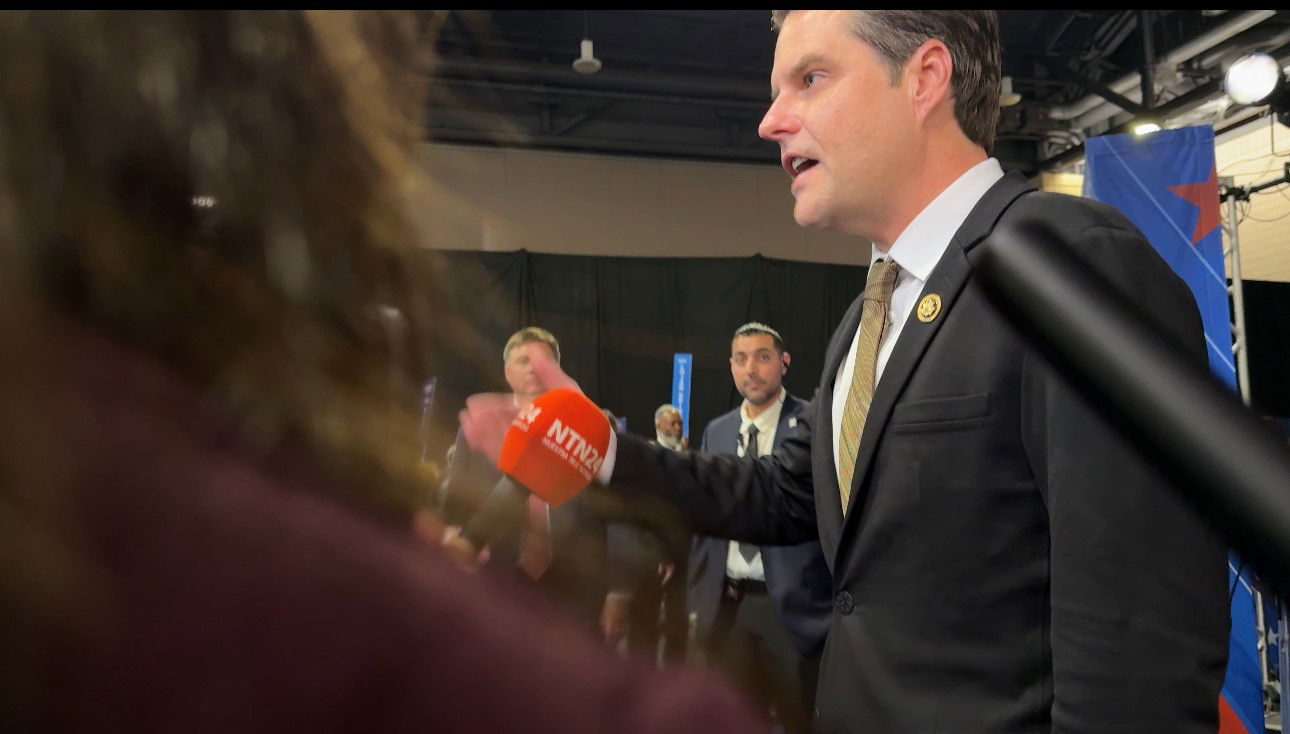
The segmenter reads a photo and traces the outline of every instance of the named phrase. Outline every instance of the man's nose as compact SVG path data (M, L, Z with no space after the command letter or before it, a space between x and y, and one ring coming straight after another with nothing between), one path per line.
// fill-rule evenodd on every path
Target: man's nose
M767 111L758 127L759 136L769 141L778 142L797 131L800 127L796 115L791 113L788 102L783 95L773 102Z

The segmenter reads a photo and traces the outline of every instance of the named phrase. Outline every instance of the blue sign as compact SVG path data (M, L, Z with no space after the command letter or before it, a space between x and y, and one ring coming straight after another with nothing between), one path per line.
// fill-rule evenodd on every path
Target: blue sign
M671 403L680 411L683 425L683 436L689 436L689 417L690 395L692 364L692 354L686 353L675 353L674 358L674 365L672 395Z

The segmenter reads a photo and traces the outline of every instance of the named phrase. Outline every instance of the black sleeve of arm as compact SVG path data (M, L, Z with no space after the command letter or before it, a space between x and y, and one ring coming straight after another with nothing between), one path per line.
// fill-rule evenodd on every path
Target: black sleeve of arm
M628 523L610 523L607 527L607 578L609 591L633 596L646 582L656 577L658 565L663 559L647 530Z
M449 525L465 525L480 500L477 488L471 486L469 479L471 472L470 466L474 457L462 433L459 429L454 445L452 461L448 464L440 489L441 515Z
M798 417L798 425L775 453L753 461L729 455L689 452L678 454L623 433L618 436L617 456L610 487L623 494L662 497L678 508L698 533L766 545L794 544L817 538L811 470L811 450L810 409Z

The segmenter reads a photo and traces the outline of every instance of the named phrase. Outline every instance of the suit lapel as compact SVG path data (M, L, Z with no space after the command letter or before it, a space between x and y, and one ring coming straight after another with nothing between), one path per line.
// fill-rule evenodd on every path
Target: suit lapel
M793 430L796 425L796 419L800 412L801 406L797 399L785 391L784 402L777 425L771 451L777 450L781 445L787 433Z
M931 273L916 304L927 294L937 294L941 300L941 313L928 324L918 320L916 307L908 316L875 391L859 446L848 511L843 529L845 535L858 525L857 510L868 500L869 474L882 437L895 405L934 337L948 317L971 272L966 253L990 232L1001 215L1018 197L1035 189L1019 174L1010 174L1001 179L984 195L955 234L941 259Z
M742 423L742 402L737 409L729 432L722 440L722 445L719 450L722 453L728 453L731 455L737 455L740 438L740 434L739 430Z

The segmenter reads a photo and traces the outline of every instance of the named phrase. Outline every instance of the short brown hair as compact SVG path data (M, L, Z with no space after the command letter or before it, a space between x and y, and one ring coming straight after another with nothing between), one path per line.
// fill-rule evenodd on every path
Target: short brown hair
M513 349L523 344L536 342L546 344L550 349L555 360L558 364L561 358L559 345L557 340L552 333L540 327L530 326L515 332L508 340L503 351L503 363L509 359L509 355Z
M1001 50L997 12L990 10L853 10L850 26L853 32L875 52L887 68L890 80L894 85L906 63L921 44L930 39L942 40L950 52L953 66L951 85L955 117L965 135L988 152L992 150L999 116L998 100L1001 69ZM778 31L791 10L773 10L772 25Z

